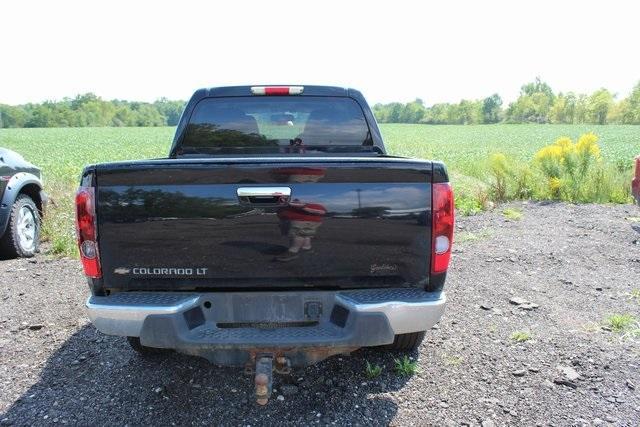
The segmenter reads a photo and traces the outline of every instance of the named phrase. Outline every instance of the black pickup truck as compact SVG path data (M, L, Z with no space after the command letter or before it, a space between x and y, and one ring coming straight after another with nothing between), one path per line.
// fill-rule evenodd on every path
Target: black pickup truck
M258 403L265 403L270 393L271 371L286 372L292 366L308 365L337 354L347 354L361 347L382 346L396 350L411 350L419 345L426 331L439 321L445 306L443 287L450 257L454 218L453 195L443 163L387 156L375 118L362 95L353 89L319 86L241 86L197 90L184 109L168 158L164 159L97 164L85 167L76 199L79 249L91 292L87 305L93 325L105 334L125 336L141 354L164 348L204 357L216 364L242 366L256 373Z

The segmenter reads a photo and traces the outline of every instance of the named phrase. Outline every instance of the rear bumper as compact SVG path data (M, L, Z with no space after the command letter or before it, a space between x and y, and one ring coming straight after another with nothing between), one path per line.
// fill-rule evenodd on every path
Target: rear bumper
M121 293L106 297L91 296L87 302L89 316L96 328L105 334L140 337L141 343L146 346L175 349L185 353L203 356L219 364L241 364L247 356L239 356L239 351L244 353L269 349L298 352L302 349L332 348L332 353L347 352L360 347L382 345L392 343L395 335L428 330L439 321L444 311L446 299L444 292L427 292L417 289L380 289L349 291L200 293L141 292Z

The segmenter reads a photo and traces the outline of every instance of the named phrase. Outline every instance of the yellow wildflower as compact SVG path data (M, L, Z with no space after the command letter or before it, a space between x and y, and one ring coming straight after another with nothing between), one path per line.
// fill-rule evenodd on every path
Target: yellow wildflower
M562 148L557 145L548 145L539 150L535 155L535 159L539 161L552 160L561 161L563 155Z
M572 153L575 152L575 146L572 141L569 137L561 137L555 141L554 145L560 147L563 159L564 158L565 158Z
M549 180L549 187L552 193L554 193L554 194L558 192L562 184L561 180L559 178L555 177L551 177Z
M572 140L568 137L564 136L566 137L561 137L556 140L554 144L559 146L562 148L568 147L573 145Z
M596 159L600 159L600 149L597 143L598 137L594 134L590 132L586 134L581 135L576 145L576 149L577 153L581 156L585 156L590 155Z
M490 167L493 173L496 174L503 175L507 172L508 166L507 164L508 162L506 155L502 153L498 152L491 155L490 158Z

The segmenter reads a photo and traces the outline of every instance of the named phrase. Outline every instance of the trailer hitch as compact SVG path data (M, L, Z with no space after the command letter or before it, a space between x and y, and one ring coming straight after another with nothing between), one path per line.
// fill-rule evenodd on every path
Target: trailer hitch
M265 405L272 394L273 372L283 375L287 375L291 373L291 363L289 358L281 355L277 356L270 353L261 354L255 355L255 367L249 362L245 367L244 373L250 375L254 374L255 392L258 405Z
M258 405L266 405L272 393L273 373L273 356L268 355L264 355L256 358L255 377L255 392Z

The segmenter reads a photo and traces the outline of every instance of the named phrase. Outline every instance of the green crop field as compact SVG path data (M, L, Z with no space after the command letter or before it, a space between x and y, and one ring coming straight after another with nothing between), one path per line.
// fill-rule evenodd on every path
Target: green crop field
M443 160L452 171L478 177L484 176L486 160L491 153L501 152L519 160L530 160L537 151L544 146L552 143L561 136L568 136L574 139L587 132L592 132L599 136L599 143L604 160L614 162L621 161L630 163L634 157L640 153L640 126L628 125L509 125L505 124L464 126L460 125L430 125L389 124L381 126L383 134L391 152L398 155Z
M630 167L633 157L640 153L640 126L605 125L508 125L440 126L401 124L380 125L390 154L445 161L452 174L452 179L458 193L467 191L467 182L485 183L490 180L488 158L493 153L500 152L518 161L529 161L540 148L555 141L558 137L568 136L574 139L585 132L592 132L598 135L603 160L616 166L625 176L630 175ZM174 128L112 128L53 128L31 129L0 129L0 146L17 151L30 161L43 168L46 189L51 195L55 204L50 210L45 226L45 235L52 243L50 250L55 253L73 254L73 212L72 199L81 169L84 164L117 160L162 157L168 152Z

